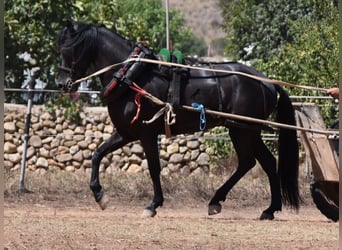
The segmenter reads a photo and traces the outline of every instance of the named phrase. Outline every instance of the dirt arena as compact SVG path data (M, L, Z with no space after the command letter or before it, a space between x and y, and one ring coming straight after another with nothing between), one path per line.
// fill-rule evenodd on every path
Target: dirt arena
M48 198L35 194L15 195L5 196L4 213L4 229L5 249L89 249L93 250L108 249L227 249L338 249L338 224L327 220L312 204L302 206L298 214L288 209L284 208L281 213L277 213L275 221L259 221L258 217L264 207L242 207L230 205L229 201L224 202L222 214L208 217L206 203L193 203L188 206L166 201L163 207L158 209L158 214L153 218L140 218L144 204L140 202L127 201L119 203L111 198L111 204L104 212L88 197L67 197Z

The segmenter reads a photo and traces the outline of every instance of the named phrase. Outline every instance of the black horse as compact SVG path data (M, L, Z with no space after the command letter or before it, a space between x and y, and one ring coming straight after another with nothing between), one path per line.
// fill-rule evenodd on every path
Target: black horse
M90 186L96 200L103 210L106 206L107 200L100 184L99 175L99 166L102 158L107 154L119 148L132 141L139 140L143 146L148 163L148 167L153 184L154 194L152 202L144 211L148 216L154 216L158 207L163 205L164 199L160 179L161 170L158 146L158 135L166 132L163 116L148 124L142 122L150 119L160 110L160 106L142 97L139 112L136 103L136 92L130 88L132 80L140 87L166 103L169 97L172 78L163 71L159 65L138 62L130 64L129 68L139 67L138 71L121 68L124 73L112 70L104 73L99 76L104 89L109 114L116 130L110 138L97 148L92 157L92 170ZM174 110L176 117L176 123L170 126L172 135L191 133L199 130L199 113L182 108L182 105L201 104L208 109L262 119L267 119L271 113L277 110L277 121L295 126L294 110L287 94L282 87L235 74L215 73L199 70L188 70L186 74L182 73L181 83L172 86L179 88L179 93L173 92L173 96L179 94L179 103L175 103ZM266 126L236 121L218 116L206 114L206 129L218 126L225 126L229 129L229 133L238 157L238 167L232 176L217 191L209 203L208 211L210 215L220 213L221 209L220 202L225 201L227 194L231 189L258 161L267 175L270 183L271 199L271 205L261 214L260 219L274 219L274 211L281 211L282 203L298 210L300 200L298 185L298 145L296 131L284 129L279 129L279 148L278 171L276 159L268 149L262 140L261 132ZM85 76L90 69L95 70L124 61L136 50L145 52L148 58L155 58L146 47L127 40L103 26L69 21L60 33L58 39L61 58L61 64L59 68L57 83L65 92L76 92L79 84L73 84L76 80ZM238 63L213 64L209 67L216 69L244 72L256 76L265 77L260 73L251 67ZM134 116L137 120L132 123Z

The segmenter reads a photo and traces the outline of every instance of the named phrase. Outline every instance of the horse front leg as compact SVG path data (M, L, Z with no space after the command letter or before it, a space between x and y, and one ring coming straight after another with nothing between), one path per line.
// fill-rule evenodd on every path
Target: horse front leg
M148 163L148 167L153 184L154 196L151 204L144 209L142 216L145 217L154 217L157 213L156 209L162 206L164 201L163 194L161 186L160 175L161 169L159 155L158 144L158 140L157 136L153 136L146 139L141 140L142 145L143 145L146 157Z
M101 161L105 155L123 146L129 142L129 141L124 139L120 134L116 133L115 133L109 137L106 141L97 148L93 154L92 159L92 169L90 183L90 188L92 191L94 195L95 201L98 203L102 210L106 209L108 203L108 199L107 197L102 190L102 186L100 185L99 172L100 165Z

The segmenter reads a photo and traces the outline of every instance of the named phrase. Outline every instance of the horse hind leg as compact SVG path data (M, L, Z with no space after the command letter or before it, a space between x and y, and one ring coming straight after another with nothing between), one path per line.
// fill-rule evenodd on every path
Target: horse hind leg
M216 192L214 196L209 203L208 210L208 215L213 215L217 214L221 212L221 206L220 202L222 201L224 202L228 193L233 187L249 170L255 166L256 162L254 154L254 150L252 146L253 144L254 133L249 133L249 130L235 129L231 128L230 131L230 136L232 140L238 159L238 166L236 170L233 174Z
M102 186L100 184L99 173L100 163L104 156L109 153L121 147L130 141L124 140L118 133L114 133L116 134L111 135L106 141L97 148L93 154L92 159L92 169L90 183L90 189L92 190L95 200L99 205L102 210L106 209L109 200L102 190Z
M282 206L281 199L281 195L279 178L276 169L276 160L275 158L266 146L260 137L257 141L256 150L256 157L268 177L270 185L271 197L271 204L267 209L263 211L260 217L261 220L274 220L274 212L281 211Z

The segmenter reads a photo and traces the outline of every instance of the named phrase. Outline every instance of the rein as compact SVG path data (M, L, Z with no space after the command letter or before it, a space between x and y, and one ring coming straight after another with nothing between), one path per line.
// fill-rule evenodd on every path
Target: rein
M122 62L105 67L94 73L83 78L81 78L72 83L74 85L93 77L115 68L123 64L130 62L144 62L152 64L163 65L171 67L171 66L190 69L200 70L212 72L221 73L240 75L244 76L260 81L266 82L277 85L307 90L311 90L318 91L326 93L328 89L318 87L299 85L279 80L265 78L252 75L247 73L236 71L222 70L216 69L204 68L193 66L181 64L150 59L144 58L130 58Z
M328 89L310 86L298 85L278 80L269 79L248 74L243 72L223 70L211 69L187 65L144 58L136 58L132 57L122 62L107 66L83 78L81 78L71 83L71 86L87 80L91 78L113 69L123 64L131 62L142 62L170 66L180 67L190 69L201 70L220 73L233 74L245 76L257 80L267 82L273 84L290 87L311 90L321 91L326 93ZM169 137L171 133L169 126L175 123L175 116L172 105L159 99L140 87L132 81L132 83L129 87L137 93L135 101L138 108L138 112L131 122L132 124L137 120L141 106L140 100L142 96L159 105L164 107L154 115L152 119L148 121L142 121L146 124L151 123L157 119L163 114L166 128L166 135ZM182 105L180 108L191 111L199 112L203 113L203 111L208 114L244 121L249 122L268 125L279 128L284 128L292 130L298 130L306 132L316 133L326 135L339 136L339 131L332 131L313 129L284 124L250 117L216 111L205 109L200 109L193 107ZM69 70L68 67L62 70Z

